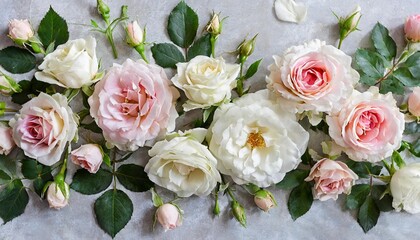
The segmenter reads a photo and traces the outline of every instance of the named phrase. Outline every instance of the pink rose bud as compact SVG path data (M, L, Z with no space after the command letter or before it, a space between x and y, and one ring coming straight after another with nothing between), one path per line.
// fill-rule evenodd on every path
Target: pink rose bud
M420 14L416 15L414 15L407 18L405 24L404 29L406 38L410 41L415 42L419 42L420 40Z
M69 193L69 185L63 181L63 185L61 189L58 184L54 181L48 188L47 196L47 200L49 204L50 208L60 209L68 205Z
M411 114L417 117L420 117L420 87L416 87L412 90L414 91L409 95L408 102L408 109Z
M8 155L11 151L14 148L15 144L12 138L12 131L10 127L9 127L5 124L0 122L0 140L1 138L0 145L0 154L4 155Z
M144 38L144 33L140 26L138 25L137 21L133 21L133 22L128 24L127 27L127 41L130 46L135 47L143 43L145 39Z
M71 159L73 163L80 166L85 169L91 173L96 173L99 169L101 165L103 160L103 156L102 152L100 148L97 144L85 144L76 149L71 152Z
M255 193L254 200L255 204L262 210L266 212L272 208L277 205L273 195L268 191L263 189L262 189Z
M182 217L177 207L172 204L168 203L165 203L158 208L156 212L156 217L160 224L161 224L165 231L174 229L177 227L182 225Z
M34 32L31 25L27 19L23 20L20 20L14 19L9 22L9 37L13 40L18 44L22 45L24 41L25 42L28 41L30 38L34 36Z
M329 159L324 158L316 163L312 168L309 175L305 180L309 182L313 180L315 181L313 192L314 194L314 198L323 201L330 199L336 200L339 194L344 193L349 194L353 185L358 177L347 165L342 162L338 161L334 161Z

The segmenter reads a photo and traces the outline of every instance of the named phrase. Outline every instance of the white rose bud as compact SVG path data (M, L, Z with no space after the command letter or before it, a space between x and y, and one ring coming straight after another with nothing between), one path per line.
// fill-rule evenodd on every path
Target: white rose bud
M127 42L130 46L135 47L143 43L144 43L144 32L138 24L137 21L133 21L133 22L128 24L126 29L127 33Z
M411 214L415 214L420 212L420 197L419 199L420 191L420 163L412 163L396 171L392 177L390 184L390 188L393 199L392 206L398 211L404 210Z
M63 182L64 189L61 189L57 183L53 182L48 188L47 196L47 200L49 204L50 208L60 209L68 205L69 193L69 186L67 183Z
M85 169L91 173L96 173L99 169L101 165L103 160L103 156L102 152L100 148L97 144L85 144L76 149L71 152L71 159L73 163L80 166Z
M9 37L19 45L23 45L23 43L28 41L30 38L34 36L34 32L30 23L29 20L25 19L26 20L20 20L14 19L9 22Z
M35 77L40 81L46 82L51 84L55 84L61 87L68 88L80 88L85 85L90 85L94 83L98 69L98 61L96 55L96 40L90 36L89 38L72 40L62 45L58 46L56 50L45 57L43 63L38 67L41 71L35 73Z
M5 124L0 122L0 140L1 138L0 145L0 154L4 155L8 155L11 151L14 148L15 144L12 137L12 131L10 127L9 127Z
M174 229L177 227L182 225L182 217L177 207L172 204L168 203L162 205L157 209L156 213L156 217L159 223L161 224L165 231Z
M209 22L206 27L206 31L212 34L212 35L216 35L216 36L220 34L222 30L222 22L220 21L219 14L214 13L211 20Z

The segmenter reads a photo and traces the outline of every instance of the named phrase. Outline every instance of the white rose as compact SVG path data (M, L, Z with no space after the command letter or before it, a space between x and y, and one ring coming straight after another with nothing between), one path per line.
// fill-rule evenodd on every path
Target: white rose
M207 148L207 147L201 144L205 137L206 133L206 129L194 129L184 133L172 134L165 140L156 143L149 152L151 158L145 167L145 172L147 172L149 179L158 185L174 192L181 197L188 197L194 194L200 196L207 196L215 187L217 182L221 182L221 177L216 168L217 161Z
M58 93L51 96L41 92L37 97L33 98L23 105L21 109L9 123L13 130L13 138L17 146L23 150L26 156L33 158L45 165L50 166L59 161L67 143L73 140L77 130L77 120L67 102L67 98Z
M359 75L351 66L352 58L340 50L319 40L313 40L303 45L295 46L288 49L282 57L278 56L273 56L275 62L269 66L270 74L266 79L268 88L281 98L282 104L288 105L292 111L301 113L307 111L311 111L312 115L316 116L321 112L329 112L339 109L345 101L352 93L354 84L358 83ZM311 124L317 124L315 120Z
M56 50L45 57L43 63L39 66L40 72L36 72L35 76L37 80L67 88L80 88L84 85L90 85L96 81L96 75L98 71L98 61L96 55L96 40L91 37L85 39L72 40L62 45L58 46Z
M171 80L175 86L184 91L188 99L186 103L183 106L185 111L187 111L198 108L205 108L222 102L231 98L231 91L236 85L236 78L239 74L240 66L237 64L226 64L223 58L212 58L204 56L198 56L185 63L177 63L177 73Z
M404 210L412 214L419 213L420 211L420 163L412 163L396 171L391 180L390 187L393 198L392 206L398 211Z
M237 184L241 184L252 183L260 187L266 187L281 181L284 177L286 173L296 168L300 162L300 158L306 150L309 137L308 132L296 121L296 117L292 114L281 110L280 106L269 99L267 90L263 90L252 94L248 94L234 102L220 106L215 112L213 122L209 129L207 136L207 141L209 144L209 149L218 160L217 168L222 174L230 175Z

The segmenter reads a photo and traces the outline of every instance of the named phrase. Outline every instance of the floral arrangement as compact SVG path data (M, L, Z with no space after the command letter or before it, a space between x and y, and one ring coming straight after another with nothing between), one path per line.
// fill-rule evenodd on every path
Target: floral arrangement
M17 44L0 50L0 64L4 70L0 77L0 92L9 99L0 103L0 114L5 120L0 125L0 216L6 224L24 212L29 200L27 189L32 189L54 209L64 208L71 200L71 190L88 195L101 193L93 208L98 225L113 238L130 221L134 206L126 191L143 192L150 191L156 219L166 231L182 225L183 210L178 202L193 195L214 198L213 212L217 216L221 211L218 198L225 196L229 199L232 215L244 228L247 223L245 207L237 200L235 189L244 187L262 211L268 211L278 204L267 187L274 186L291 191L287 203L290 215L295 220L309 211L314 200L331 201L344 194L346 208L357 213L357 221L366 233L375 226L382 211L401 210L414 214L420 212L419 186L420 162L406 163L402 157L408 154L420 158L420 15L409 16L404 24L407 44L402 52L398 54L396 44L383 24L377 23L371 32L372 48L358 49L353 58L339 49L346 37L356 29L361 17L361 9L357 8L345 18L337 16L340 40L337 47L316 39L288 49L273 58L266 81L266 89L256 91L245 82L258 71L261 60L248 64L248 59L256 49L257 36L243 40L233 52L237 62L230 62L216 54L217 42L223 31L224 18L215 12L198 37L198 16L183 0L169 13L167 29L171 43L148 43L146 30L135 21L129 21L128 6L122 6L120 17L110 20L110 8L101 0L97 0L98 14L104 22L90 21L97 38L102 33L110 43L114 58L119 58L112 33L118 25L126 30L127 44L139 53L139 60L126 59L123 64L114 64L111 68L102 70L96 54L96 40L92 37L70 40L66 21L50 7L36 32L28 20L10 20L8 36ZM275 5L278 15L285 16L286 21L302 22L307 10L292 1L278 0ZM138 148L147 148L150 158L145 166L124 163ZM187 112L200 112L200 119L181 127L176 124L176 119ZM316 131L326 138L320 145L321 152L308 148L308 141ZM36 69L32 79L17 81L5 73L22 74ZM168 202L157 193L165 188L179 197ZM66 176L69 163L80 167L73 176ZM170 78L163 68L172 68L176 73ZM118 189L117 180L126 190ZM154 60L147 58L150 49ZM89 138L78 133L89 132Z

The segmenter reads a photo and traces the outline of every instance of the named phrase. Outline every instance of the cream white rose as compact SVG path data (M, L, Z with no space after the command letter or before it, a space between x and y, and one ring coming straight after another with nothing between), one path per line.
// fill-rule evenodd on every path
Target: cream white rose
M96 81L96 75L98 71L98 61L96 55L96 40L90 36L89 38L72 40L62 45L58 46L56 50L45 57L43 63L39 66L40 72L36 72L35 76L37 80L67 88L80 88L84 85L90 85Z
M23 105L21 109L9 123L13 130L13 138L17 146L23 150L26 156L33 158L45 165L50 166L59 161L67 143L73 140L77 130L77 121L71 109L68 105L66 97L58 93L51 96L41 92L37 97L33 98Z
M209 129L207 136L207 141L209 144L209 149L218 160L217 168L223 174L230 175L237 184L243 184L252 183L260 187L267 187L282 180L286 173L296 168L301 161L300 157L302 156L306 149L309 137L308 133L296 120L295 115L282 110L279 105L270 100L268 96L268 90L263 90L255 93L248 94L232 103L226 104L221 106L216 110L213 122Z
M313 112L309 116L325 112L329 113L334 110L340 109L342 105L351 94L354 86L359 80L359 74L351 66L352 58L340 50L319 40L313 40L303 45L288 48L282 57L278 56L273 56L275 62L269 66L270 74L266 80L268 84L267 87L279 97L282 104L289 106L291 111L301 113L307 111ZM310 123L317 124L316 119Z
M177 63L177 73L171 80L175 86L183 90L188 99L186 103L183 106L185 111L187 111L198 108L205 108L222 102L231 98L231 91L236 85L236 77L238 76L240 67L238 64L227 64L223 58L214 58L203 56L198 56L185 63Z
M169 136L164 140L156 143L149 152L151 158L145 167L145 171L148 175L149 179L158 185L174 192L181 197L188 197L194 194L200 196L207 196L215 187L217 182L221 182L221 177L216 168L217 161L210 152L207 147L201 144L205 137L206 133L206 129L194 129L183 133L173 134Z
M396 171L391 180L390 187L393 198L392 206L398 211L404 210L412 214L420 213L420 163L412 163Z

